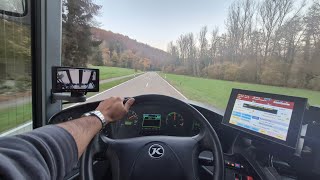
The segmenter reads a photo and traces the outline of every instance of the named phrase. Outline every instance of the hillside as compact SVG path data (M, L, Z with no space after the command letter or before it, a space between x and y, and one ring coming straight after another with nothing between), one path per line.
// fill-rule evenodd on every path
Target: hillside
M118 54L123 52L129 50L136 54L137 56L149 59L154 67L158 67L165 62L170 58L170 54L164 51L150 46L132 39L127 36L109 31L97 28L92 28L91 32L92 32L94 38L98 40L102 40L103 41L103 45L104 47L109 49L111 53L115 50Z

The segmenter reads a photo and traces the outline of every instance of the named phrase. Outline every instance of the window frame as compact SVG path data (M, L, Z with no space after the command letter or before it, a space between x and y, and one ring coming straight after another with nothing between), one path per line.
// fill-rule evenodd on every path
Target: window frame
M31 6L30 10L31 14L31 27L32 61L32 102L33 128L35 129L47 125L49 118L62 109L61 101L58 101L52 105L50 100L52 87L51 82L52 77L51 70L51 66L60 66L61 64L62 19L62 14L61 10L62 4L62 0L27 0Z

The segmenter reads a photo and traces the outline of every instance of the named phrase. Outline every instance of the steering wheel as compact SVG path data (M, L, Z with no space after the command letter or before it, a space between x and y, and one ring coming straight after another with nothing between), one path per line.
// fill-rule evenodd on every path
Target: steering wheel
M220 142L216 133L208 121L198 110L186 103L177 99L171 97L160 95L142 95L135 97L135 102L133 106L148 102L161 102L187 109L200 124L200 133L192 137L157 136L148 136L125 139L112 139L101 133L96 136L90 143L82 156L80 167L80 179L85 180L93 180L93 156L99 152L105 152L104 154L111 164L112 176L114 180L193 180L198 179L198 157L200 152L204 150L212 151L214 158L214 173L213 180L220 180L224 179L224 165L223 154Z

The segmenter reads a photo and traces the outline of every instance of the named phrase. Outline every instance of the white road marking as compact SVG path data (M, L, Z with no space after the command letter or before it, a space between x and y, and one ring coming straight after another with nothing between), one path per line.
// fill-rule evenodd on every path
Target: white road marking
M2 137L10 135L13 133L15 133L15 132L24 128L27 128L28 126L32 126L32 121L31 121L29 122L28 122L24 124L12 129L8 131L3 132L5 133L0 134L0 137Z
M147 82L146 87L148 87L149 83L148 84Z
M186 97L179 91L168 82L164 79L157 73L156 74L164 81L171 87L180 95L186 100L188 100L188 98Z

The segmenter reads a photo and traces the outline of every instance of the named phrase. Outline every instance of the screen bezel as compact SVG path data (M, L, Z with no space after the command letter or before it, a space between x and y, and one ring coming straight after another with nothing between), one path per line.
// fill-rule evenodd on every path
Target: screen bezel
M233 89L231 93L230 97L225 114L222 121L222 124L227 126L241 131L249 135L252 135L259 138L259 140L271 141L284 146L294 149L296 149L298 141L300 137L300 132L301 130L304 113L307 106L307 99L305 98L289 96L274 94L245 90L237 89ZM238 126L229 123L235 102L237 98L238 94L242 94L246 95L262 97L285 101L294 102L294 106L290 122L286 141L281 140L267 135L261 134L245 128Z
M78 68L70 67L54 66L56 67L52 67L52 92L56 93L71 92L81 93L90 92L99 92L100 80L99 78L100 72L99 74L99 69L87 68ZM57 86L57 73L59 69L72 69L87 70L96 71L96 78L98 82L95 88L93 89L74 89L70 90L66 89L58 89Z

